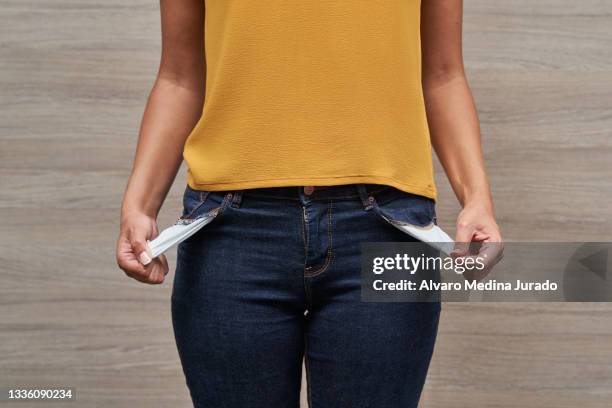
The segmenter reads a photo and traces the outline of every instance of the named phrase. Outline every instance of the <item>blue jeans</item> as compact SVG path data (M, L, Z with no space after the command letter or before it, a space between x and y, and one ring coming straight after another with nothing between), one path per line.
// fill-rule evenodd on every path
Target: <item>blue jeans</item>
M305 357L309 401L311 408L416 408L434 348L440 310L440 303L367 303L360 300L360 242L412 241L411 237L398 230L380 215L418 225L428 225L435 217L434 202L427 198L409 194L390 187L374 185L349 185L316 189L310 196L300 187L258 189L230 192L185 191L183 217L190 219L219 208L215 220L179 246L172 298L172 316L178 350L194 406L212 408L298 408L302 362Z

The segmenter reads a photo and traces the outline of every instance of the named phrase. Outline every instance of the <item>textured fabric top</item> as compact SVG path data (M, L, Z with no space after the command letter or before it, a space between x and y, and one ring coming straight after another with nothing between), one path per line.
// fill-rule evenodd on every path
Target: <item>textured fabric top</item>
M202 116L186 141L184 155L189 167L188 183L194 189L215 191L267 187L364 183L389 185L407 192L435 198L431 149L421 81L420 0L206 0L205 49L207 67L205 103Z

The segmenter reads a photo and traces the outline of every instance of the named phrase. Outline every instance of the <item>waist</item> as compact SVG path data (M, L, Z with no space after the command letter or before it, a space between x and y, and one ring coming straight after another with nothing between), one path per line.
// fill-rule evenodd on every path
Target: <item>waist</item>
M300 201L307 199L311 201L344 200L356 200L354 199L366 200L370 197L396 194L395 193L400 191L390 186L373 184L347 184L349 185L325 186L303 186L262 188L246 189L241 192L243 196L273 199L286 199Z

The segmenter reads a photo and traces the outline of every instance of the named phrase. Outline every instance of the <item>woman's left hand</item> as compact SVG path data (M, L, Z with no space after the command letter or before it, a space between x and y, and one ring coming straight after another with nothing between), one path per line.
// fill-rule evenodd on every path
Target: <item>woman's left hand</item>
M475 269L465 273L464 277L469 280L474 280L479 281L486 277L490 272L494 265L498 263L503 257L503 243L500 230L495 220L492 209L488 206L477 204L471 204L465 206L458 216L456 227L457 227L455 249L451 255L457 257L471 256L480 257L484 260L485 267L479 270Z

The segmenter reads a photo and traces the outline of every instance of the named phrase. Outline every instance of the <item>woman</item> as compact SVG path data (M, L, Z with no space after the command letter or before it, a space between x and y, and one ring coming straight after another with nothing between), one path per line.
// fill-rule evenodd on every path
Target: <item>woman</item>
M190 169L182 217L189 220L208 213L217 215L214 221L179 246L172 301L173 321L178 350L195 407L298 407L302 358L306 358L308 397L311 407L416 407L433 350L440 308L439 303L369 303L360 301L360 242L412 240L391 225L388 219L424 226L434 222L434 188L430 139L463 208L457 221L456 242L500 242L481 151L478 119L463 68L461 44L462 8L461 0L387 0L380 2L351 1L161 0L163 45L160 69L144 115L133 170L125 193L117 251L118 264L130 277L146 283L160 284L169 270L164 256L151 260L146 242L157 235L156 217L184 156Z

